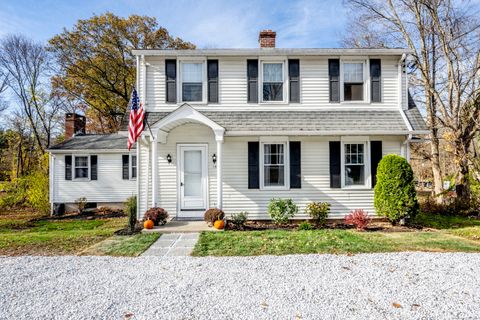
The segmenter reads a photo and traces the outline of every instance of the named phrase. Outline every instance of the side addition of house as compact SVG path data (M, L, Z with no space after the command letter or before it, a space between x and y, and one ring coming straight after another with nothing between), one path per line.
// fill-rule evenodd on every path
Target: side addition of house
M409 100L408 83L404 62L410 51L403 49L281 49L275 47L275 33L267 29L259 34L260 49L134 50L137 60L137 90L146 112L145 129L133 153L107 147L99 149L81 147L88 136L77 136L50 150L54 163L53 203L68 203L82 193L100 196L103 192L96 185L111 184L111 192L119 202L130 194L133 187L138 195L138 212L140 217L150 207L163 207L176 218L192 219L201 218L206 208L221 207L228 214L247 210L251 219L267 219L267 205L271 198L291 198L300 208L298 218L303 218L303 208L310 201L325 201L331 203L331 218L343 218L350 210L362 208L373 214L373 191L377 164L383 155L394 153L409 157L409 141L416 135L428 133L419 111ZM77 173L86 162L90 177L88 181L77 181ZM126 146L126 131L110 138L122 137ZM123 166L123 155L130 157L127 167ZM129 172L129 179L122 179L123 168ZM135 178L131 176L133 156L135 163ZM76 142L80 150L70 151ZM91 179L94 170L96 180Z

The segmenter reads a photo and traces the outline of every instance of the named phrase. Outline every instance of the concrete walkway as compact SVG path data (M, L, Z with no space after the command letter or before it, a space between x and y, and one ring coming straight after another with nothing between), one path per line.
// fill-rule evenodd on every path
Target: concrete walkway
M199 237L198 231L193 233L172 233L164 234L143 253L142 256L189 256L191 253Z

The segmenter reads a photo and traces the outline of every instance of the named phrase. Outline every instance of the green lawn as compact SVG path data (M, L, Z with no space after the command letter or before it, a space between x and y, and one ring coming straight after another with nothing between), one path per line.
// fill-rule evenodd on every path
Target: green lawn
M150 245L160 237L160 233L153 233L141 234L143 233L130 236L114 236L100 242L88 248L81 253L83 255L99 255L122 256L138 256L151 246Z
M192 254L196 256L239 256L262 255L304 254L313 253L362 253L385 252L414 251L447 252L451 251L472 252L480 252L480 242L478 237L480 233L480 220L457 217L427 216L422 215L417 219L417 223L421 223L427 227L440 229L429 231L395 232L360 232L353 230L330 229L303 231L270 230L262 231L247 231L203 232Z
M0 255L51 255L80 254L88 248L110 238L116 240L105 243L96 254L127 256L136 256L151 245L158 237L158 235L148 236L139 235L129 236L113 236L115 231L126 228L127 218L117 218L86 220L35 220L41 217L35 213L24 211L15 211L13 212L0 212Z

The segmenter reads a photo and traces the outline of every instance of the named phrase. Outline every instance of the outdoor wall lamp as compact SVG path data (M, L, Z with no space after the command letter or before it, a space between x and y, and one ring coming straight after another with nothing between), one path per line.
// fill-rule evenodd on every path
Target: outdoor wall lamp
M172 158L170 154L168 154L166 158L168 163L170 164L172 162Z
M212 155L212 159L214 166L216 164L217 160L216 154L214 154Z

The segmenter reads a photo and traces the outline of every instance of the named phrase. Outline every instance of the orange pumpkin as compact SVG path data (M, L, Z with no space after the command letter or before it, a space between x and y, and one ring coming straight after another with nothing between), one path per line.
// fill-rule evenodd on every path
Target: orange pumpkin
M216 220L214 223L214 227L217 229L222 230L220 229L224 229L225 225L225 222L222 220Z
M154 225L154 224L153 220L149 219L145 221L144 224L144 228L147 229L153 229Z

